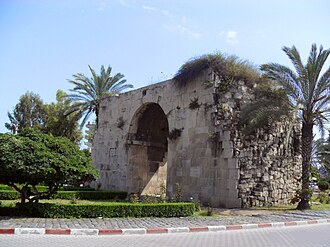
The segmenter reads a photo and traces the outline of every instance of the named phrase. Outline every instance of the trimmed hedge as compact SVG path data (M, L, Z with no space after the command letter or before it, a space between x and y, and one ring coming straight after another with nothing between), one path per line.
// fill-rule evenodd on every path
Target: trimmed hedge
M1 183L0 187L0 191L7 190L11 190L9 191L15 190L11 187L6 185L2 185Z
M58 191L95 191L95 189L94 188L84 187L73 187L70 186L66 187L60 187ZM15 190L11 187L3 184L0 184L0 191L4 190L8 190L13 191ZM39 185L35 187L41 192L43 192L47 191L48 187L47 186Z
M19 198L20 196L20 195L17 191L13 190L0 190L0 200L14 200Z
M62 187L58 189L60 190L58 191L95 191L95 189L94 188L84 187Z
M55 199L64 199L71 200L75 199L88 200L108 200L117 199L124 200L127 196L127 192L117 192L97 191L59 191L52 197Z
M107 218L120 217L183 217L190 216L194 213L195 209L194 203L172 203L150 204L115 203L113 204L101 204L83 205L67 204L33 203L19 204L18 202L17 207L19 215L34 217L51 218L90 218L103 217Z
M15 207L1 207L0 205L0 216L19 216L18 211L19 210Z
M72 200L76 199L87 200L111 200L115 199L119 200L123 200L127 197L127 193L125 192L117 192L97 191L58 191L57 193L53 195L52 199L63 199ZM14 200L19 198L20 196L21 195L17 192L13 190L0 190L0 200Z

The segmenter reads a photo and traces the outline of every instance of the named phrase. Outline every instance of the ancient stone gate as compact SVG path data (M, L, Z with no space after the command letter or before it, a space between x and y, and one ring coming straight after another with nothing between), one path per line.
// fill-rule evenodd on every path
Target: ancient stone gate
M159 194L162 186L166 185L166 191L169 198L174 196L179 186L184 200L197 200L213 206L230 207L241 207L283 204L288 202L298 187L300 179L300 157L298 145L299 131L293 131L288 145L284 145L289 126L284 123L275 123L266 130L257 130L253 136L244 137L237 126L240 107L254 99L253 90L243 81L234 82L229 89L224 92L220 90L221 81L212 71L208 70L197 78L183 86L179 86L174 80L170 80L104 99L101 104L99 116L99 127L94 140L93 161L101 176L97 184L101 189L126 191L130 193L137 192L143 194Z

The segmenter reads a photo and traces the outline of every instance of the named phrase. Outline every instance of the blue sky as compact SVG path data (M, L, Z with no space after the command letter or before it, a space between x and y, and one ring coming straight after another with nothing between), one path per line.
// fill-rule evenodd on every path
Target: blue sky
M330 2L326 0L202 0L153 0L110 0L106 1L96 0L0 0L0 78L1 82L0 99L0 132L7 132L4 123L8 122L7 111L12 111L20 96L29 90L39 94L44 101L48 103L55 100L56 91L60 89L67 91L72 87L67 81L73 74L82 73L89 76L88 65L99 71L101 65L111 66L114 73L123 73L128 82L137 88L171 78L185 61L193 57L217 51L229 54L234 54L257 65L269 62L276 62L290 66L289 61L282 51L280 47L296 45L305 62L312 43L322 44L326 49L330 47Z

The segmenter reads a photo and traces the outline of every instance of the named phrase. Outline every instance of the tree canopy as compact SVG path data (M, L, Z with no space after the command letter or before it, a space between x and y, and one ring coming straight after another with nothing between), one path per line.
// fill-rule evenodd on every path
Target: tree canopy
M44 126L46 115L45 110L45 106L42 100L39 95L32 92L27 92L21 96L12 113L8 112L8 116L10 123L5 123L5 127L13 133L19 133L22 129L30 127L38 128L42 128Z
M91 164L91 159L83 151L79 150L79 147L66 138L62 137L54 137L48 134L46 134L34 129L28 128L21 131L20 135L6 134L0 134L0 182L12 187L20 193L23 203L27 199L31 201L36 201L44 198L48 198L62 185L66 183L72 184L73 183L90 181L97 178L97 172ZM49 187L47 192L39 192L35 186L39 184L43 184ZM32 195L27 191L33 191Z
M57 102L48 104L43 103L43 102L39 95L32 92L28 92L21 96L12 113L7 112L10 123L6 123L5 127L13 133L20 133L23 129L32 127L33 128L41 130L42 132L51 134L55 136L61 136L69 138L73 142L79 143L82 138L82 133L79 127L79 123L78 122L81 116L74 113L69 115L65 114L73 107L71 101L67 98L67 94L61 90L57 90L56 97Z
M67 115L67 113L73 106L71 102L67 97L67 94L61 90L57 90L56 97L57 102L55 103L53 102L49 104L45 105L45 109L46 115L45 125L42 131L46 133L49 133L55 136L61 136L66 137L72 141L78 143L82 140L82 132L79 127L79 120L81 116L79 114L75 113Z

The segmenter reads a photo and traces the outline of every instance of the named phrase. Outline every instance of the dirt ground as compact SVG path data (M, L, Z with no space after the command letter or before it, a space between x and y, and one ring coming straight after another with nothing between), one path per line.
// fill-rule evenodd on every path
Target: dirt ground
M212 208L212 212L219 215L226 216L245 216L264 215L268 215L276 213L280 213L282 211L274 210L268 210L250 209L230 209L216 208ZM204 207L201 209L208 210L208 209L206 206L204 209Z

